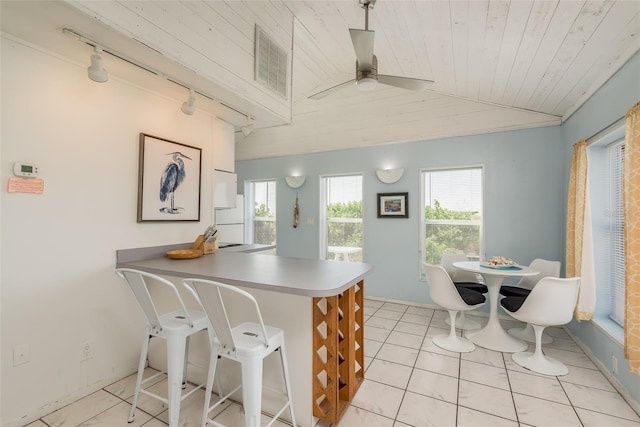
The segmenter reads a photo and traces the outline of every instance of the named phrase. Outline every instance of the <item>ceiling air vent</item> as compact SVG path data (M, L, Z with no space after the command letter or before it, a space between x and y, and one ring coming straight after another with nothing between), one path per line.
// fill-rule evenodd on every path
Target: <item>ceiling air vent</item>
M255 58L255 80L262 84L286 99L287 97L287 52L276 44L260 27L256 25Z

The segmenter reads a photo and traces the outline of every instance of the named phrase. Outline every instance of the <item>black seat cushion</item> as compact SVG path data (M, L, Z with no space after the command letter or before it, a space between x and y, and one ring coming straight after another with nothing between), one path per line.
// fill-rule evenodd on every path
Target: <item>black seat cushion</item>
M511 312L515 312L518 311L526 299L526 297L512 296L501 299L500 303L505 309Z
M481 283L473 282L454 282L454 284L458 287L462 287L478 292L482 293L486 293L489 291L488 290L487 286Z
M522 297L526 297L530 294L531 290L525 288L514 286L509 286L503 285L500 289L500 294L507 297L513 297L511 296Z
M465 303L469 305L475 305L480 304L486 301L485 297L482 293L478 292L455 285L458 292Z

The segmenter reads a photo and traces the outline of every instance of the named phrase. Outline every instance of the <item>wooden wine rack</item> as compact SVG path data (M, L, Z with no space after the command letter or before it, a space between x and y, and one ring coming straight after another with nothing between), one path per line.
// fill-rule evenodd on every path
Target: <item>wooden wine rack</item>
M313 297L313 416L333 424L337 424L349 405L364 379L364 326L363 321L364 305L364 282L360 281L342 293L331 297Z

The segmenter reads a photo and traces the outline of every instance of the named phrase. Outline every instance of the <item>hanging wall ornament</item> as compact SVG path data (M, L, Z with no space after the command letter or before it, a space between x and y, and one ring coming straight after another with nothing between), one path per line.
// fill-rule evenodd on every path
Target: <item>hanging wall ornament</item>
M298 193L296 193L296 198L294 206L294 215L293 228L297 228L299 220L299 210L298 197Z

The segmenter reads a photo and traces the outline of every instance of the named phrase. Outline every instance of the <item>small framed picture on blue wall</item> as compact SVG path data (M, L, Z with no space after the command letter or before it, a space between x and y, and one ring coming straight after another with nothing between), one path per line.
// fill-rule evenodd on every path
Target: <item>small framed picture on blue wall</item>
M377 193L378 203L377 202L378 209L377 218L408 218L408 192L404 192L402 193Z

